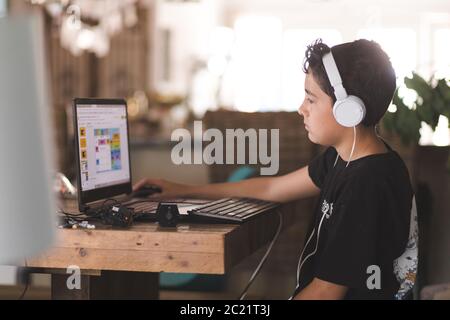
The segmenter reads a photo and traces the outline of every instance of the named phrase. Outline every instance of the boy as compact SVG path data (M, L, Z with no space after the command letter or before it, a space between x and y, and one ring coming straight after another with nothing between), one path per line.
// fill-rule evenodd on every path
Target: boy
M281 202L319 195L314 221L299 261L297 284L293 299L384 299L405 298L414 283L417 266L417 225L413 210L413 192L406 167L396 152L376 134L375 127L387 110L396 88L396 77L388 57L376 42L362 40L341 44L330 48L318 40L307 48L303 70L306 74L305 85L305 99L299 110L311 141L328 147L324 153L318 156L307 166L284 176L255 178L234 183L225 183L202 186L187 186L156 179L145 179L136 185L135 190L146 184L155 184L162 188L160 196L167 197L181 196L215 198L235 196L256 198Z

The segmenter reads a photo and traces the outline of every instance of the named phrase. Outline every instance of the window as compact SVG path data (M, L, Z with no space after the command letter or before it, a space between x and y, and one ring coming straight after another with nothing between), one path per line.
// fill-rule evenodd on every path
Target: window
M279 18L267 16L245 16L237 19L234 27L235 31L235 47L233 52L228 74L226 78L228 90L233 95L232 102L235 107L241 111L263 111L272 110L279 107L279 98L281 90L280 83L281 50L282 40L282 24Z
M234 27L235 37L235 44L229 68L224 76L221 100L227 104L234 106L237 110L250 112L254 111L295 110L300 106L304 96L304 75L302 71L302 65L306 46L318 38L322 38L324 42L331 46L342 42L342 36L337 30L329 29L290 29L283 31L281 19L269 16L244 16L237 19Z

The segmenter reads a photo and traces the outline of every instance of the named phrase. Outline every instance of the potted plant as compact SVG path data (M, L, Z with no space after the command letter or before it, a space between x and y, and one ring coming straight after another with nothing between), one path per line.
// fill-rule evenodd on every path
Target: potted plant
M431 227L432 225L448 225L447 213L450 206L446 189L450 176L450 147L430 145L424 146L419 145L421 134L420 130L423 122L429 125L434 133L442 115L450 119L450 93L449 82L443 78L439 80L432 78L427 81L414 72L411 78L405 77L404 82L407 88L415 91L417 95L412 105L408 106L397 90L393 98L393 104L396 108L394 112L388 111L382 120L382 131L402 157L410 170L413 186L415 191L419 223L419 265L418 282L415 293L416 297L423 286L435 280L434 270L436 266L430 267L430 252L434 250L432 245L436 240L434 235L438 232Z
M412 78L404 77L404 83L407 88L415 91L417 95L411 107L407 106L403 99L399 94L399 90L394 94L393 101L395 108L395 112L388 111L383 118L382 123L382 130L394 143L400 154L405 158L405 162L412 161L421 137L420 130L423 122L429 125L434 132L438 124L440 116L444 116L450 119L450 91L449 82L445 79L435 79L432 77L428 82L416 73L413 73ZM447 168L450 173L450 157L447 157ZM443 148L448 150L448 147ZM411 163L409 167L411 170Z

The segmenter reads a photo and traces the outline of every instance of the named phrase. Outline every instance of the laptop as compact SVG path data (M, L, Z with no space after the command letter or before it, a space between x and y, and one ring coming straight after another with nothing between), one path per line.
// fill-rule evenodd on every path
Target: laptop
M126 100L120 99L104 99L76 98L73 103L76 153L77 165L78 203L79 211L88 213L106 205L113 205L119 203L133 209L136 215L156 218L156 210L159 204L157 199L152 200L133 197L132 189L129 132ZM192 221L214 221L226 223L241 223L262 213L267 212L277 207L277 203L254 199L228 198L215 201L196 199L164 199L164 202L177 203L180 214L186 217L190 216Z
M104 205L112 205L119 202L128 207L134 209L135 213L151 215L155 214L159 202L133 197L130 154L129 131L126 100L120 99L102 99L76 98L73 103L75 136L75 143L77 166L78 206L80 212L89 212L89 210L95 210ZM170 202L177 202L181 208L187 208L191 209L198 205L207 203L207 200L183 199L174 199ZM187 210L179 210L183 214L187 214Z

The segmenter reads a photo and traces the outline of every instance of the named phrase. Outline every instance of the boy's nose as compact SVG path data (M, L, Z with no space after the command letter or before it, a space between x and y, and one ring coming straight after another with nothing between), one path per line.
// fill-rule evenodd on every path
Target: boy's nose
M303 110L304 109L301 104L298 109L298 113L299 115L304 117Z

